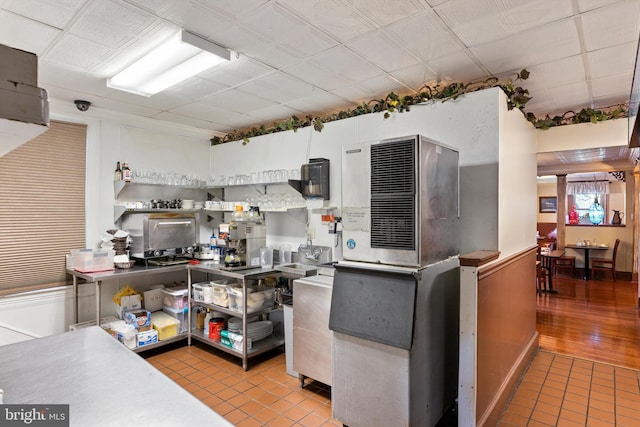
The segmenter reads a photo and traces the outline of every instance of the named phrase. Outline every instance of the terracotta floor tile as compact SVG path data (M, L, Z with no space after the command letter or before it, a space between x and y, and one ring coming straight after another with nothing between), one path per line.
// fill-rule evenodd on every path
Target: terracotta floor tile
M230 404L224 401L221 401L221 402L213 407L213 409L221 415L225 415L230 412L236 409Z
M248 414L247 414L239 409L235 409L225 415L225 419L229 421L233 424L236 425L240 422L248 417Z
M580 412L575 412L563 407L560 413L559 420L566 420L582 424L580 425L584 426L587 418L586 413Z
M222 390L215 394L223 400L228 400L232 398L238 394L239 393L235 390L231 388L226 388Z
M248 417L243 420L236 425L236 427L262 427L262 423L254 418Z
M243 394L239 393L230 399L227 400L227 402L238 408L245 404L251 400L250 398Z
M608 422L612 424L612 426L615 421L615 416L613 412L605 411L595 408L591 407L589 407L588 412L588 419L593 419L593 418Z
M536 413L543 412L547 414L551 415L557 418L559 414L561 408L559 404L555 405L551 405L540 401L538 401L535 406L534 411L532 417L537 419L535 416Z
M640 409L639 405L634 408L627 407L623 406L616 406L616 407L615 411L617 416L623 416L625 417L634 419L638 421L638 425L640 425Z
M520 405L512 403L508 407L505 413L508 413L529 418L532 412L532 408L527 407Z
M575 401L565 400L562 405L562 408L565 409L584 415L588 414L586 413L588 408L586 404L574 402Z
M295 422L288 418L280 415L273 419L268 422L267 426L272 427L289 427L295 424Z
M506 412L500 420L505 423L509 426L526 426L528 421L529 421L529 417L509 412Z
M243 410L246 413L252 416L259 411L265 408L265 406L256 401L252 400L249 400L249 401L242 405L239 409Z
M284 415L289 418L295 421L299 421L311 412L303 407L295 406L285 412Z
M277 412L272 409L268 407L266 407L254 414L252 414L252 417L260 421L265 425L270 421L280 415Z
M637 427L639 425L638 419L634 418L630 418L622 416L617 416L616 419L616 426L619 427Z
M318 427L320 426L324 423L325 419L324 419L318 415L312 412L307 415L297 422L299 424L305 427Z
M588 417L586 426L589 427L612 427L612 426L611 422L604 421L597 419L593 418L589 418Z
M554 424L550 424L538 421L539 420L530 420L528 424L527 423L527 427L551 427L555 426L555 422Z

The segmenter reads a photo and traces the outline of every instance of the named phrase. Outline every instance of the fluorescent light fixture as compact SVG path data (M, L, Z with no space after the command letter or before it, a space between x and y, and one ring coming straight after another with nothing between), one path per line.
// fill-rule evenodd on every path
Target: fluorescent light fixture
M213 66L230 60L231 52L226 49L186 31L182 30L147 54L114 76L106 80L108 87L148 97L168 88Z

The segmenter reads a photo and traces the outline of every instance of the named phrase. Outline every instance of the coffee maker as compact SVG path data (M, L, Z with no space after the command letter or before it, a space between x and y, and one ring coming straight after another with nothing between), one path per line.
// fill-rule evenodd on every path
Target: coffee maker
M227 237L227 249L234 249L240 260L239 266L225 266L225 269L234 270L252 268L260 268L260 248L266 246L266 224L249 221L243 222L231 222L229 225L229 233Z

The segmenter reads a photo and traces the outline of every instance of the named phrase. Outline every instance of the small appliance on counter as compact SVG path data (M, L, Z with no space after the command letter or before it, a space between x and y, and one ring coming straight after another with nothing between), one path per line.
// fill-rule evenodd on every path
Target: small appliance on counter
M253 268L260 268L260 248L266 246L266 224L249 221L242 221L229 223L229 232L227 238L227 243L224 262L220 268L227 270L237 270Z
M145 260L157 258L185 257L192 255L197 245L197 237L198 229L197 218L194 213L137 213L128 215L123 220L122 229L128 231L131 239L130 250L130 257Z

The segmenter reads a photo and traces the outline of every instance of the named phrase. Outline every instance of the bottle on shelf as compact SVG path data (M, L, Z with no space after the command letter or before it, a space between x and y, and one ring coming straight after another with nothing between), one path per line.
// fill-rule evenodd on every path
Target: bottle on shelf
M118 161L117 164L114 174L114 181L121 181L123 178L121 166L120 161Z
M128 162L123 162L122 168L122 172L123 180L126 182L131 182L131 171L128 165Z

